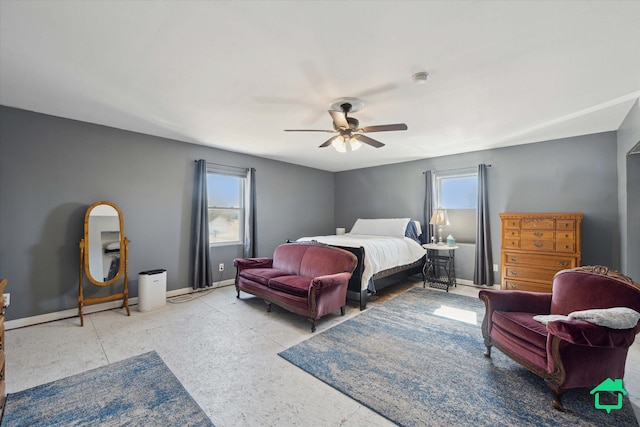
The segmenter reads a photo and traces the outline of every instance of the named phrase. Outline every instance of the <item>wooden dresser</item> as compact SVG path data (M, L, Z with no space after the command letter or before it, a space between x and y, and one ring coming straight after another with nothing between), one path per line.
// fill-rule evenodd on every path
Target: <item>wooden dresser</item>
M0 313L1 311L0 320L0 418L1 420L5 404L6 397L5 392L5 345L4 322L4 315L5 303L3 295L5 288L7 284L7 279L0 279Z
M500 213L502 223L501 258L501 289L533 291L538 292L551 292L553 276L557 271L577 267L581 262L581 222L584 214L578 213Z

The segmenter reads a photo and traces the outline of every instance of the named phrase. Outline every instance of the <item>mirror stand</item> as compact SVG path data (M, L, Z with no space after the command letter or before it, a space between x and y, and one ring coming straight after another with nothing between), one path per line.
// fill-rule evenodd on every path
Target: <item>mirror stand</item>
M119 208L111 202L101 201L90 206L86 212L84 226L84 236L79 243L79 276L78 309L81 326L84 326L83 308L87 305L112 301L122 300L122 308L126 308L127 316L131 316L128 300L128 248L129 240L124 235L122 216ZM123 279L123 291L102 296L84 297L84 288L85 278L92 284L101 287L113 285Z
M81 326L84 326L83 313L83 306L92 304L117 300L122 299L123 301L121 308L126 308L127 316L130 316L130 310L128 302L128 264L127 260L128 240L125 236L123 239L124 251L122 255L124 259L124 284L123 291L121 292L105 296L95 297L84 297L84 278L85 248L85 240L81 239L79 244L80 250L79 288L78 307Z

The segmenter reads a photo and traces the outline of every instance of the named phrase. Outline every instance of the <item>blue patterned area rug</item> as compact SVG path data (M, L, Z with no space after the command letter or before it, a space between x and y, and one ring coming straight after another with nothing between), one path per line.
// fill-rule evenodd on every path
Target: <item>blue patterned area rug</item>
M120 426L124 425L137 426L212 426L213 424L156 352L152 351L144 354L79 374L8 395L2 423L2 427L19 426Z
M484 347L480 327L484 313L484 305L479 299L425 289L414 288L282 352L280 356L395 423L406 426L638 426L629 400L625 397L622 409L607 412L595 408L593 395L586 389L571 390L562 397L566 412L557 411L551 406L552 394L542 380L494 348L491 359L483 357Z

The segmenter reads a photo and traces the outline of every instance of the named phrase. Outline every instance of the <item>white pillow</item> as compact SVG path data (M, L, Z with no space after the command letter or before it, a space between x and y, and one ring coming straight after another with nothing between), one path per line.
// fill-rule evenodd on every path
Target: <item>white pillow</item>
M555 315L551 314L553 315L537 315L533 317L533 319L545 325L549 322L559 320L568 320L569 318L568 316L562 315Z
M358 218L356 221L350 232L352 234L369 235L386 236L402 238L404 237L407 225L411 218L372 219L366 219Z
M602 309L593 309L573 312L569 314L569 320L584 320L588 322L614 329L629 329L635 327L640 319L640 313L628 307L612 307L614 308Z
M113 251L114 250L119 250L120 248L120 242L118 241L113 241L115 242L110 242L105 244L104 247L107 250Z

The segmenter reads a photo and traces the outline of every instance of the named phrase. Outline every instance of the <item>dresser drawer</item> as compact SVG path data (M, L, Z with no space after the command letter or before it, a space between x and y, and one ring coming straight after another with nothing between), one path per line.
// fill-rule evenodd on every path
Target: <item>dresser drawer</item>
M552 288L551 284L545 284L529 282L524 281L504 280L501 289L508 290L517 290L526 291L547 293L551 293Z
M509 229L514 228L518 229L521 228L521 220L519 219L506 219L504 222L504 227Z
M576 226L576 222L577 221L573 220L558 219L557 221L556 219L556 229L559 230L568 230L572 231L575 230Z
M506 266L504 270L505 274L505 279L522 279L524 280L528 279L546 281L551 284L553 277L557 271L553 269L541 269L532 267L510 266Z
M556 252L563 253L575 253L576 249L576 246L574 242L564 242L560 241L556 243Z
M521 228L524 229L555 230L555 220L551 218L523 218L521 221Z
M517 249L520 248L520 240L518 239L504 239L503 242L503 248Z
M503 231L503 235L505 239L519 239L520 237L520 230L518 229L506 229Z
M502 260L503 265L510 266L529 266L554 269L559 270L577 267L576 258L569 256L540 255L528 253L504 252Z
M574 231L557 231L556 234L556 240L559 241L567 241L574 242L576 237Z
M534 251L547 252L553 252L555 249L555 242L552 240L521 240L521 249Z
M522 230L521 235L522 239L535 240L555 240L555 232L552 230Z

